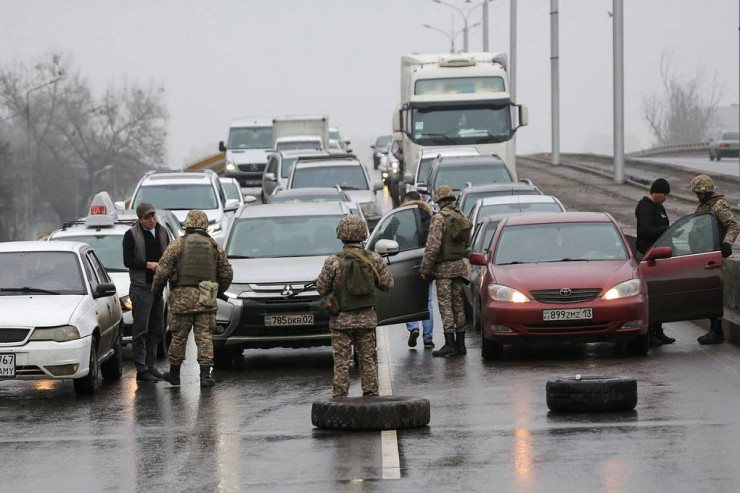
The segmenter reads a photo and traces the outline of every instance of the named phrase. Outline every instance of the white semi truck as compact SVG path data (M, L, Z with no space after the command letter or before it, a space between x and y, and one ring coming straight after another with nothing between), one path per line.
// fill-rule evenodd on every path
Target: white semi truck
M528 111L526 106L511 101L506 53L461 53L455 54L408 55L401 58L401 100L393 118L394 138L399 142L403 157L403 170L400 174L406 183L411 183L423 146L461 146L477 148L481 155L497 154L508 166L512 174L516 178L515 152L512 139L517 129L528 124ZM405 187L393 187L399 190Z

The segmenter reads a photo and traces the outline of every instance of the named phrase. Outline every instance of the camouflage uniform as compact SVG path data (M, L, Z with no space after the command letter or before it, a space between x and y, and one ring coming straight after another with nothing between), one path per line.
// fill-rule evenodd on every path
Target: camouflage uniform
M331 330L334 365L333 387L332 396L337 397L347 396L349 388L349 365L351 357L351 346L354 345L360 366L363 395L378 395L377 369L374 357L375 351L375 329L377 325L377 316L373 306L330 315L329 326ZM367 231L364 222L357 216L345 216L340 222L336 235L345 242L345 249L360 249L372 262L379 276L376 280L376 287L385 291L391 289L394 284L391 274L384 260L376 253L362 250L360 242L367 238ZM316 282L317 291L324 297L333 292L335 287L344 282L340 258L332 254L326 261Z
M171 314L170 331L172 338L169 359L171 365L180 365L184 361L188 333L192 326L198 353L197 362L202 366L211 366L213 362L213 349L211 329L215 327L216 308L205 307L198 302L200 294L198 287L185 286L173 288L170 292L168 306ZM175 274L179 258L182 254L182 245L187 237L183 236L171 242L159 262L152 286L152 292L161 295L167 281ZM217 271L218 293L222 294L230 286L233 276L232 268L221 246L214 243L217 248ZM193 219L186 226L188 230L206 230L208 223L207 216L201 211L190 211L187 217Z

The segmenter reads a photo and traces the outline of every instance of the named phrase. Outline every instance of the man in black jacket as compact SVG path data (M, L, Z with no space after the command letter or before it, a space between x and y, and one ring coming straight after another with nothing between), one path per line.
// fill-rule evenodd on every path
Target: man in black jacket
M649 196L643 197L637 205L635 211L637 222L636 246L640 259L655 242L669 227L669 220L663 204L670 193L670 185L665 179L659 178L652 183ZM665 335L661 324L652 324L649 328L650 341L652 345L670 344L676 340Z
M152 283L159 260L170 242L163 227L158 224L155 209L151 203L140 203L136 209L138 220L123 236L123 264L129 269L130 283L130 296L133 306L133 326L132 341L133 357L137 372L137 381L156 382L164 376L155 368L157 347L163 337L164 315L164 304L161 296L153 296L151 289Z

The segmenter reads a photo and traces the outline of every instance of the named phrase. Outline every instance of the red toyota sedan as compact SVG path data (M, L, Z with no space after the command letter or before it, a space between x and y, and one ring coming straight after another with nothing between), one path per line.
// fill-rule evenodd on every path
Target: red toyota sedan
M714 219L710 214L696 214L677 221L655 244L638 264L616 221L607 213L568 212L557 214L542 213L508 217L502 221L493 237L488 254L472 253L469 258L472 264L488 267L479 290L483 358L500 359L504 344L526 344L563 341L590 342L624 342L630 354L643 355L648 352L648 323L705 318L721 314L722 300L721 258Z

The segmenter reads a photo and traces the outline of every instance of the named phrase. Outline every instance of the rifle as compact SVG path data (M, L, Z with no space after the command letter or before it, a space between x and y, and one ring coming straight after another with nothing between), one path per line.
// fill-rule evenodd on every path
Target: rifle
M316 285L315 281L311 281L303 286L304 287L294 292L291 294L286 296L285 298L291 298L306 291L316 287Z

